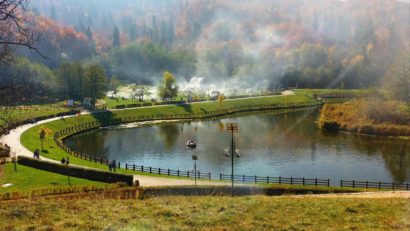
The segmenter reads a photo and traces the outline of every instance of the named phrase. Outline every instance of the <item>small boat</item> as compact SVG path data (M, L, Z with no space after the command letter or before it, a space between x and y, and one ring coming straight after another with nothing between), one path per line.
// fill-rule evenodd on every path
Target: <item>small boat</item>
M187 147L192 148L196 148L197 145L195 141L191 140L188 140L186 144Z

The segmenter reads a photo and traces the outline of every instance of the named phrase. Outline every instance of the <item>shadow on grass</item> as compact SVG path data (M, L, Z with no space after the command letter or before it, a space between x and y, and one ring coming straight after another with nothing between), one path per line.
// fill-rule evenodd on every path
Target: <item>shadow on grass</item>
M116 120L113 113L110 111L100 111L102 112L92 113L91 115L94 119L98 121L101 125L106 126L110 125L115 124L121 123L121 121Z
M177 106L183 108L186 112L190 113L194 113L193 112L192 108L190 104L177 104Z

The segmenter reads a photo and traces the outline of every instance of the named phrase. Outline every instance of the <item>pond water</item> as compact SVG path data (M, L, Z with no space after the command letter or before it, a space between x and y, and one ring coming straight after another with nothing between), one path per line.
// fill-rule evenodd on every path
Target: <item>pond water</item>
M348 180L363 180L404 183L410 179L410 140L404 140L362 136L347 134L323 132L317 128L317 121L319 114L319 108L288 112L281 112L275 111L246 115L238 115L233 118L222 118L211 120L180 123L171 123L137 128L121 129L102 129L77 135L66 140L66 144L74 149L84 153L101 156L124 163L187 171L193 169L192 153L196 154L199 159L197 163L200 172L211 172L215 178L220 173L231 174L231 159L224 156L224 149L229 147L231 139L230 134L226 132L225 123L233 122L238 124L239 132L235 134L236 147L241 150L243 154L240 158L235 158L235 174L266 176L299 177L330 179L332 184L337 184L341 179ZM198 147L193 151L187 149L186 144L187 139L193 139L198 143Z

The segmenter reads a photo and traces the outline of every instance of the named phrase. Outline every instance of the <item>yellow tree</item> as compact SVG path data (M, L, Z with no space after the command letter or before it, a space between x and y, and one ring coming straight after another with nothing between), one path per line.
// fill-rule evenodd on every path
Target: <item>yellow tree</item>
M44 148L44 141L46 137L52 134L52 130L48 128L41 127L39 133L39 138L41 142L41 149L43 152Z
M220 94L217 99L219 104L222 104L225 99L225 98L224 94Z

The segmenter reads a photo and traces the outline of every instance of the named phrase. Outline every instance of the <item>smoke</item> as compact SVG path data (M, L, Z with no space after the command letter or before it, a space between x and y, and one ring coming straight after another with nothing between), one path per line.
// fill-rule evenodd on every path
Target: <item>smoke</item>
M197 76L202 76L206 77L200 82L208 88L224 91L233 91L233 89L245 89L248 91L256 91L267 88L275 75L281 71L273 68L276 64L273 56L275 48L285 45L285 39L278 35L271 25L255 24L252 18L247 19L246 15L225 8L224 10L218 9L213 18L202 31L196 44L197 62ZM198 79L196 76L191 84L197 83Z

